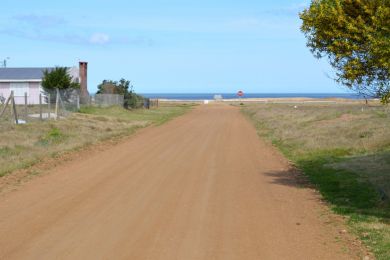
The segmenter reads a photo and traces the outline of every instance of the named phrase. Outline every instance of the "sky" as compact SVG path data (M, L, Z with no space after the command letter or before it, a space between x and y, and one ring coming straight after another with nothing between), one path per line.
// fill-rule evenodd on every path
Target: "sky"
M306 39L299 29L301 24L298 13L308 6L310 0L190 0L72 0L64 1L42 0L1 0L0 33L0 60L9 57L8 67L33 67L76 66L80 60L89 62L88 87L91 93L95 92L98 84L104 79L117 80L124 78L132 81L135 91L141 93L234 93L240 89L247 93L336 93L347 92L344 88L336 84L332 78L333 72L326 60L316 60L306 46Z

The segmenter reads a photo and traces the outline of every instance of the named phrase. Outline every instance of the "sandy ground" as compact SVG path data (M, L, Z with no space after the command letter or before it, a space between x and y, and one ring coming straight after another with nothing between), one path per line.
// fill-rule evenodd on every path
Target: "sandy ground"
M66 163L51 170L50 174L35 178L19 187L16 191L7 193L0 197L0 259L206 259L352 259L354 255L348 255L342 242L336 240L335 228L327 222L326 212L313 191L302 187L290 171L288 162L273 148L259 139L253 126L242 116L237 108L225 105L200 106L193 111L164 125L144 130L120 144L103 151Z

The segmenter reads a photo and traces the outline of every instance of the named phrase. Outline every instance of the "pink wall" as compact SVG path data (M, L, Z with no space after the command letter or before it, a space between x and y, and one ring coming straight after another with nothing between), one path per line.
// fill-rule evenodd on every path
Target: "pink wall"
M2 97L7 98L10 94L10 89L9 85L11 84L7 83L0 82L0 96L4 96Z
M29 95L28 100L29 104L39 104L40 85L40 83L35 82L33 83L29 83ZM42 101L43 103L43 100Z
M39 104L40 84L41 83L35 82L30 82L29 85L28 104L32 105L35 104ZM4 83L0 82L0 97L1 95L7 99L10 94L10 83ZM15 103L18 104L24 104L24 97L15 97Z

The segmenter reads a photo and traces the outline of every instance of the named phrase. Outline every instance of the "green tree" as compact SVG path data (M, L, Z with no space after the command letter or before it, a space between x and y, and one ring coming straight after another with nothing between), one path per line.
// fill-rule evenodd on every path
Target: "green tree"
M102 83L98 85L98 90L97 94L116 94L123 95L124 97L124 107L127 108L138 108L143 106L144 97L135 93L134 88L130 81L122 78L118 81L108 80L103 80L103 82Z
M122 78L120 81L105 80L104 79L102 83L98 85L98 90L97 94L118 94L125 95L132 91L132 89L131 82Z
M45 91L50 91L56 89L64 90L65 89L77 89L80 87L79 83L73 82L72 78L68 73L68 69L65 67L57 67L53 70L47 70L43 71L44 75L42 79L42 86Z
M390 0L313 0L310 6L299 15L303 22L301 29L307 39L307 45L317 58L327 57L336 74L335 78L337 82L346 86L350 89L366 97L381 97L384 103L389 102L390 83Z
M98 89L97 94L118 94L117 91L117 83L116 81L108 80L104 80L98 85Z

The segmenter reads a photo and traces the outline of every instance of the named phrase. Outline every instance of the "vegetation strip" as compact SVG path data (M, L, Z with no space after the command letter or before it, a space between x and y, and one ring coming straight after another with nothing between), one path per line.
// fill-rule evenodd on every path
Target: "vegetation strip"
M379 259L390 259L390 204L389 200L390 188L390 134L387 130L390 126L390 116L386 108L381 106L363 106L359 104L348 104L318 105L308 104L302 105L272 104L245 106L242 111L248 116L255 125L260 136L265 137L281 150L308 178L320 192L325 200L329 202L334 212L345 216L352 232L356 234L376 256Z
M130 135L138 129L148 126L152 124L159 125L188 111L193 106L189 105L163 105L156 109L147 110L143 109L127 110L120 107L110 107L106 108L92 107L87 107L81 108L80 113L74 114L68 118L56 121L35 122L23 125L16 125L4 122L0 126L0 177L11 173L16 170L30 167L46 157L54 157L63 152L70 151L111 138Z

